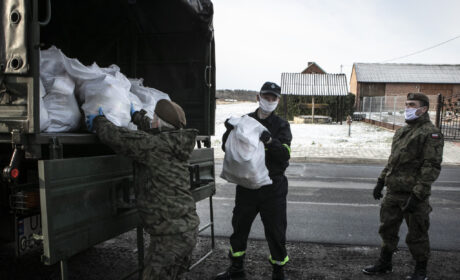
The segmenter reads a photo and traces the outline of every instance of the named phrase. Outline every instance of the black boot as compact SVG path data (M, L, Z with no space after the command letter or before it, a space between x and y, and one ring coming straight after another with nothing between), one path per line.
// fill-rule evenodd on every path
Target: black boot
M392 272L392 252L389 252L382 250L380 256L380 257L375 264L364 268L362 272L367 275L373 275L384 274Z
M284 270L284 266L283 266L272 264L273 268L272 275L272 280L289 280L285 275Z
M244 255L240 257L235 257L229 256L231 261L231 265L227 268L227 270L223 272L218 274L215 279L216 280L246 280L245 272L244 267Z
M416 262L416 264L414 272L412 275L407 277L406 279L409 280L427 280L427 261L422 261L424 262Z

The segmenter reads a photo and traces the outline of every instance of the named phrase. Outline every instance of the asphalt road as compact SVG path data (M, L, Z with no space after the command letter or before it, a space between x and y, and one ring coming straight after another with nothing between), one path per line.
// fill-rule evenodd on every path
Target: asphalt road
M367 245L379 245L381 241L378 235L379 217L379 201L372 199L372 189L383 166L377 165L310 163L292 163L286 172L289 182L288 207L288 225L287 240L292 241L299 241L338 244ZM434 210L431 215L430 241L432 249L445 250L460 250L460 193L460 167L454 166L443 166L441 174L432 187L432 195L430 201ZM213 199L214 208L215 230L216 236L228 236L232 233L231 220L234 203L235 185L231 184L220 178L216 178L217 186L216 194ZM264 239L263 227L258 215L253 225L250 238ZM209 220L209 199L197 204L199 214L204 224ZM407 230L406 226L403 222L400 233L400 246L406 246L404 241ZM216 162L216 177L220 175L222 167L222 162ZM209 230L203 233L209 234Z

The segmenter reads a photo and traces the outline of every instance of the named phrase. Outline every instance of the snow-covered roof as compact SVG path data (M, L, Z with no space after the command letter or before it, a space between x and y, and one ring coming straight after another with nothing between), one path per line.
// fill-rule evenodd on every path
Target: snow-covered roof
M431 83L452 84L456 84L460 83L460 65L450 64L445 65L425 64L406 64L388 63L384 64L378 63L354 63L354 68L356 73L357 81L360 82L388 83Z
M346 96L348 93L347 83L345 74L312 74L290 73L282 73L281 78L281 94L286 95L322 96Z

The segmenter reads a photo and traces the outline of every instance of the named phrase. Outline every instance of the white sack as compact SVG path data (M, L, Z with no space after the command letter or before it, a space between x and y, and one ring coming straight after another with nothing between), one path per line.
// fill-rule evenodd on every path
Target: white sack
M170 100L169 95L156 89L143 86L143 79L129 79L131 86L130 90L133 94L137 96L142 104L142 107L135 107L136 110L144 109L147 113L146 115L151 118L153 118L154 109L156 105L159 100L164 99Z
M54 77L59 76L66 74L65 64L64 62L67 58L60 50L53 46L48 49L49 50L44 50L40 51L40 75L45 88L52 86L48 83L51 83Z
M40 95L43 96L43 105L40 112L41 131L52 132L63 132L77 130L80 124L81 114L74 94L75 84L72 77L68 75L67 66L70 59L65 56L60 50L53 46L47 50L40 51L40 79L45 90L45 94L40 91Z
M272 181L269 177L267 168L265 164L265 154L264 145L260 140L260 136L266 128L252 117L246 115L241 117L231 117L228 122L233 125L234 129L230 132L225 145L225 154L221 176L223 179L250 189L257 189L262 186L272 184Z
M44 83L47 94L43 98L45 108L48 112L50 124L45 131L48 132L64 132L77 130L80 124L81 116L77 102L74 94L75 84L69 76L65 75L47 79L47 87Z
M86 66L76 59L69 58L62 53L62 51L54 46L53 46L48 49L40 51L40 74L43 76L52 76L50 77L60 76L66 74L74 81L77 87L83 82L90 80L104 79L106 73L105 73L96 65Z
M128 127L130 120L131 122L130 109L131 102L129 89L130 85L128 81L127 85L122 79L118 79L114 76L107 74L103 80L87 81L80 86L79 90L81 98L84 102L82 108L86 116L90 114L98 114L98 107L102 107L105 117L117 126Z
M40 78L39 82L40 104L40 131L44 131L49 127L50 123L48 112L45 107L44 101L43 99L46 94L46 91Z
M98 107L102 107L105 116L115 125L135 129L135 126L131 123L130 108L132 102L136 109L143 108L152 113L148 116L153 117L153 109L159 99L165 98L169 99L168 95L154 89L143 87L141 80L137 80L136 85L132 86L130 81L120 72L120 68L116 65L112 65L106 68L100 68L95 62L90 66L85 66L76 59L67 58L57 47L53 46L47 50L40 51L41 58L40 63L40 75L47 93L49 93L54 83L56 77L66 76L74 83L75 95L79 103L86 116L90 114L98 114ZM63 104L52 106L55 111L53 114L54 120L54 125L51 129L56 132L58 121L66 124L68 120L77 118L76 111L80 120L80 112L74 108L75 103L71 103L66 111L66 115L56 113L57 108L64 108ZM61 131L67 131L68 127L64 125ZM134 93L129 91L133 87ZM46 97L51 101L52 97ZM63 117L63 119L59 120L58 117ZM62 98L58 101L63 102Z

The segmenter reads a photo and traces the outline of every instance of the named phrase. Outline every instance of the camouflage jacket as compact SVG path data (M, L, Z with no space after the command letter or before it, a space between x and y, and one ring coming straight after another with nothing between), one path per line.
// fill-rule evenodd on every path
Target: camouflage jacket
M189 173L187 165L189 157L194 148L197 130L187 129L164 131L152 130L144 131L140 130L134 131L116 126L104 117L96 117L93 124L100 140L111 147L117 153L133 159L134 183L138 210L147 232L154 235L177 234L195 229L199 224L199 219L196 212L196 206L190 190Z
M393 138L391 153L387 164L381 173L378 179L383 179L387 187L390 192L402 192L413 193L420 199L426 199L431 193L431 185L439 176L441 169L444 141L443 136L439 130L431 122L427 113L421 116L421 117L401 128L397 130Z

